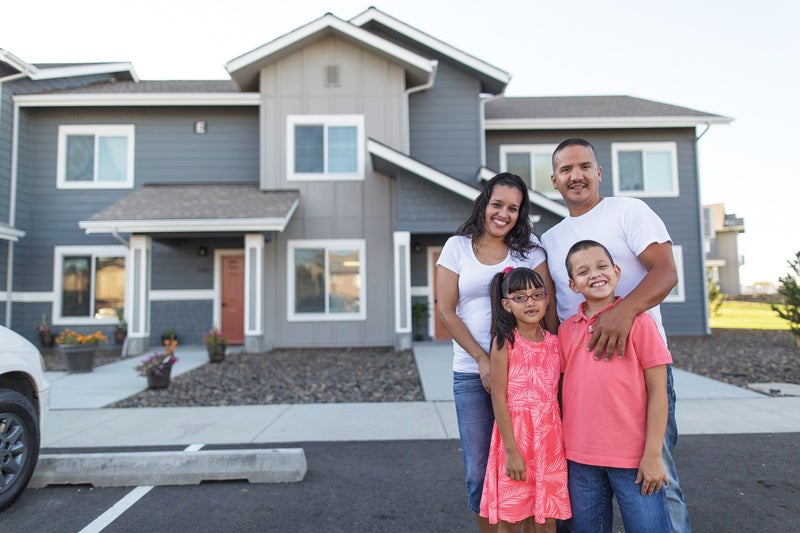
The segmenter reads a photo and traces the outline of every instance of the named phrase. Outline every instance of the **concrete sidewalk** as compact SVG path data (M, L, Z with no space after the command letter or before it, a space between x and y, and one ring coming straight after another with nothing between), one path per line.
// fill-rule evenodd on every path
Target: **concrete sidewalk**
M133 370L138 357L103 366L88 374L46 373L52 385L51 408L42 439L42 448L97 448L131 446L179 446L195 444L273 444L297 442L432 439L458 439L452 395L451 348L450 342L424 342L413 345L426 402L311 404L211 407L110 409L105 406L145 389L146 381ZM677 416L680 434L711 434L800 432L800 397L771 397L676 369L674 375L678 398ZM205 346L178 346L176 353L180 361L173 369L173 375L179 375L208 362Z

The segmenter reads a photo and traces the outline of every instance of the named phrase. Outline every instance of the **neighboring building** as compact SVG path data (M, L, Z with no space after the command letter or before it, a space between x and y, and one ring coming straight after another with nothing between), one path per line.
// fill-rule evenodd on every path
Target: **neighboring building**
M726 214L723 203L703 205L704 250L705 254L707 275L710 280L719 284L723 294L730 295L738 295L742 294L739 272L739 268L745 261L739 253L738 246L738 235L745 232L744 220L733 214Z
M182 343L200 343L203 332L215 324L248 350L306 346L411 345L412 302L427 302L431 308L427 331L436 338L446 335L436 324L434 308L435 261L445 240L465 218L484 178L507 168L530 179L539 234L568 214L547 182L550 151L563 138L582 135L594 143L605 172L600 194L640 196L665 220L672 234L680 282L663 307L666 329L674 334L704 334L707 330L695 127L729 123L726 117L627 96L503 98L510 75L372 7L348 22L328 14L226 63L231 81L140 81L129 64L30 65L6 52L0 53L0 211L8 214L8 227L0 233L13 240L0 245L0 282L5 282L3 320L31 339L42 312L57 326L111 331L121 311L128 322L129 353L143 352L167 328L175 328Z

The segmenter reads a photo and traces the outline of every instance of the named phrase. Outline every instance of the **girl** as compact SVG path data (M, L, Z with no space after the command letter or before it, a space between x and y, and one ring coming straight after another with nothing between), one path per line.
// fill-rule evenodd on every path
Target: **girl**
M492 308L491 391L495 420L481 504L481 512L492 524L497 523L499 532L515 531L533 518L533 531L555 533L557 519L567 519L572 516L567 488L567 465L564 452L558 394L560 375L560 359L556 337L543 329L541 325L548 307L549 297L543 278L531 269L510 267L494 276L490 286Z

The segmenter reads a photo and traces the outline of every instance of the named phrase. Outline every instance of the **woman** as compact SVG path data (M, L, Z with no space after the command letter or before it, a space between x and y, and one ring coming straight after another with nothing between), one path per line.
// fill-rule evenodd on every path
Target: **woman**
M547 294L555 294L547 266L545 254L532 230L528 189L520 177L510 173L501 173L489 180L475 201L469 217L445 244L438 260L436 298L439 317L453 339L454 355L454 395L468 491L468 503L481 531L494 531L487 519L479 516L481 498L494 418L490 392L490 367L489 360L491 317L489 285L493 276L507 267L525 266L538 272L544 278ZM544 327L553 333L557 332L556 305L549 305Z

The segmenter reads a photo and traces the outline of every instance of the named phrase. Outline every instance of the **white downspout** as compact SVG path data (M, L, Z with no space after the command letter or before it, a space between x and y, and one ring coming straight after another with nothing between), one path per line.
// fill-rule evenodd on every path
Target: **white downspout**
M409 88L405 92L404 106L405 134L405 153L410 155L410 96L414 93L430 89L434 84L438 68L438 60L431 60L432 67L432 71L428 81L423 84Z

